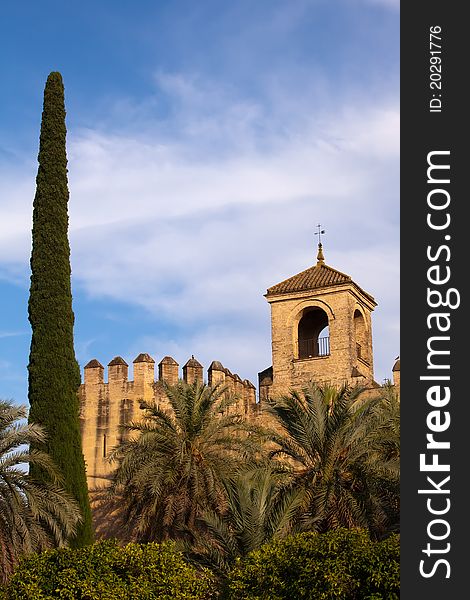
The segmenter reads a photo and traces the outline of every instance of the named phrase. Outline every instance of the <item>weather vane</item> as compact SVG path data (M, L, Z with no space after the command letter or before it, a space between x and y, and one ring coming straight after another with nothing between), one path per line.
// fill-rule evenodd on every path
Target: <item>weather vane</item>
M319 231L314 234L319 236L319 244L321 244L321 235L326 233L324 229L321 229L321 225L319 223L317 226L318 230Z

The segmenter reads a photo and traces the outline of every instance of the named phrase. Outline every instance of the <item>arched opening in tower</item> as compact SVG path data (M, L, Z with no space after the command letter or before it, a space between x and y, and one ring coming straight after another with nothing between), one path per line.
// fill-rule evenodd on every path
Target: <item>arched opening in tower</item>
M304 310L301 318L298 324L298 359L326 356L330 354L328 317L325 311L317 307L309 307Z
M353 316L355 337L356 345L356 354L357 358L362 360L368 363L368 355L367 332L364 317L360 311L356 309Z

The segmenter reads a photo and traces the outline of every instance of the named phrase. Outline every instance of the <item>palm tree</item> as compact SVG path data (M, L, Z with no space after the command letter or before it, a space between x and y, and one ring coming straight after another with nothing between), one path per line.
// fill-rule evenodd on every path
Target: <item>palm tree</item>
M266 464L250 471L246 471L223 481L226 497L226 503L222 511L205 511L200 520L202 533L198 535L188 554L191 560L208 567L220 577L224 578L237 559L242 557L273 539L280 539L293 531L293 518L303 500L303 491L286 485L285 478L286 470L274 464Z
M371 426L372 431L371 438L373 449L370 460L376 460L379 464L386 463L388 470L397 474L397 478L400 471L400 399L395 387L389 381L382 386L380 396L373 405L371 418L373 422ZM400 520L400 498L395 479L386 475L377 481L381 487L383 502L383 507L387 514L388 527L387 532L392 531L399 532Z
M377 433L380 398L368 399L362 393L364 389L344 386L340 388L312 384L301 393L294 391L289 395L268 402L268 412L274 416L281 432L273 435L272 439L278 446L270 452L271 456L286 459L292 470L291 479L293 485L305 491L305 499L302 518L304 527L321 532L340 527L365 527L374 535L381 536L390 529L393 510L390 505L398 497L399 477L399 467L397 461L380 453L380 443Z
M375 432L373 435L377 444L377 450L382 459L389 461L395 461L398 467L400 458L400 399L395 386L388 380L382 387L379 399L374 406L374 414L375 422L374 426Z
M215 509L225 502L225 491L222 481L235 474L252 461L259 447L258 429L245 423L241 416L227 410L234 402L221 387L210 387L197 382L191 385L180 382L174 386L165 385L165 392L168 399L168 409L155 403L146 404L144 419L124 426L125 439L111 454L111 460L118 463L109 494L111 498L121 504L124 529L136 541L159 541L170 538L186 538L197 526L197 520L207 508Z
M56 468L48 455L41 451L28 449L29 444L43 443L46 437L39 425L20 423L27 418L26 406L14 406L11 402L0 400L0 564L2 572L1 581L6 582L20 556L34 552L39 552L46 548L65 545L67 541L74 533L81 518L78 504L58 486L61 480ZM24 467L33 465L38 467L48 476L49 481L36 481L28 475Z

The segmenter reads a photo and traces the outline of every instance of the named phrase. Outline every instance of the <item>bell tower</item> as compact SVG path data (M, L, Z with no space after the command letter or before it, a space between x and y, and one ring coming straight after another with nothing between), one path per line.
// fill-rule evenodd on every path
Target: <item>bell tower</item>
M372 324L371 314L377 304L372 296L361 288L347 275L325 264L321 240L318 244L317 261L315 265L269 288L265 296L271 308L272 354L272 366L259 374L260 400L286 393L293 389L300 389L311 381L341 385L346 382L368 386L376 385L373 378Z

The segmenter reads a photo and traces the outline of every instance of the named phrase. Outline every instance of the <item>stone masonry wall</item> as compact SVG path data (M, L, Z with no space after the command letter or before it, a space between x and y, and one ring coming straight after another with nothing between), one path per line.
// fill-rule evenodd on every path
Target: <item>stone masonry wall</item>
M104 366L94 358L84 367L84 381L79 390L82 443L87 473L88 489L93 490L105 487L114 468L108 459L111 449L119 444L122 434L120 426L133 420L139 420L143 414L141 406L146 402L156 402L164 408L167 401L162 383L164 381L171 385L177 383L179 378L179 365L171 356L163 357L158 366L158 380L155 379L155 360L147 354L140 354L133 362L133 380L128 380L128 364L120 357L115 357L108 365L106 383ZM214 361L208 369L207 378L209 384L226 386L229 392L236 395L237 401L232 410L251 418L257 414L256 393L255 387L250 381L241 379L238 374L233 374L218 361ZM182 368L182 379L189 384L198 380L203 382L203 366L192 356Z

